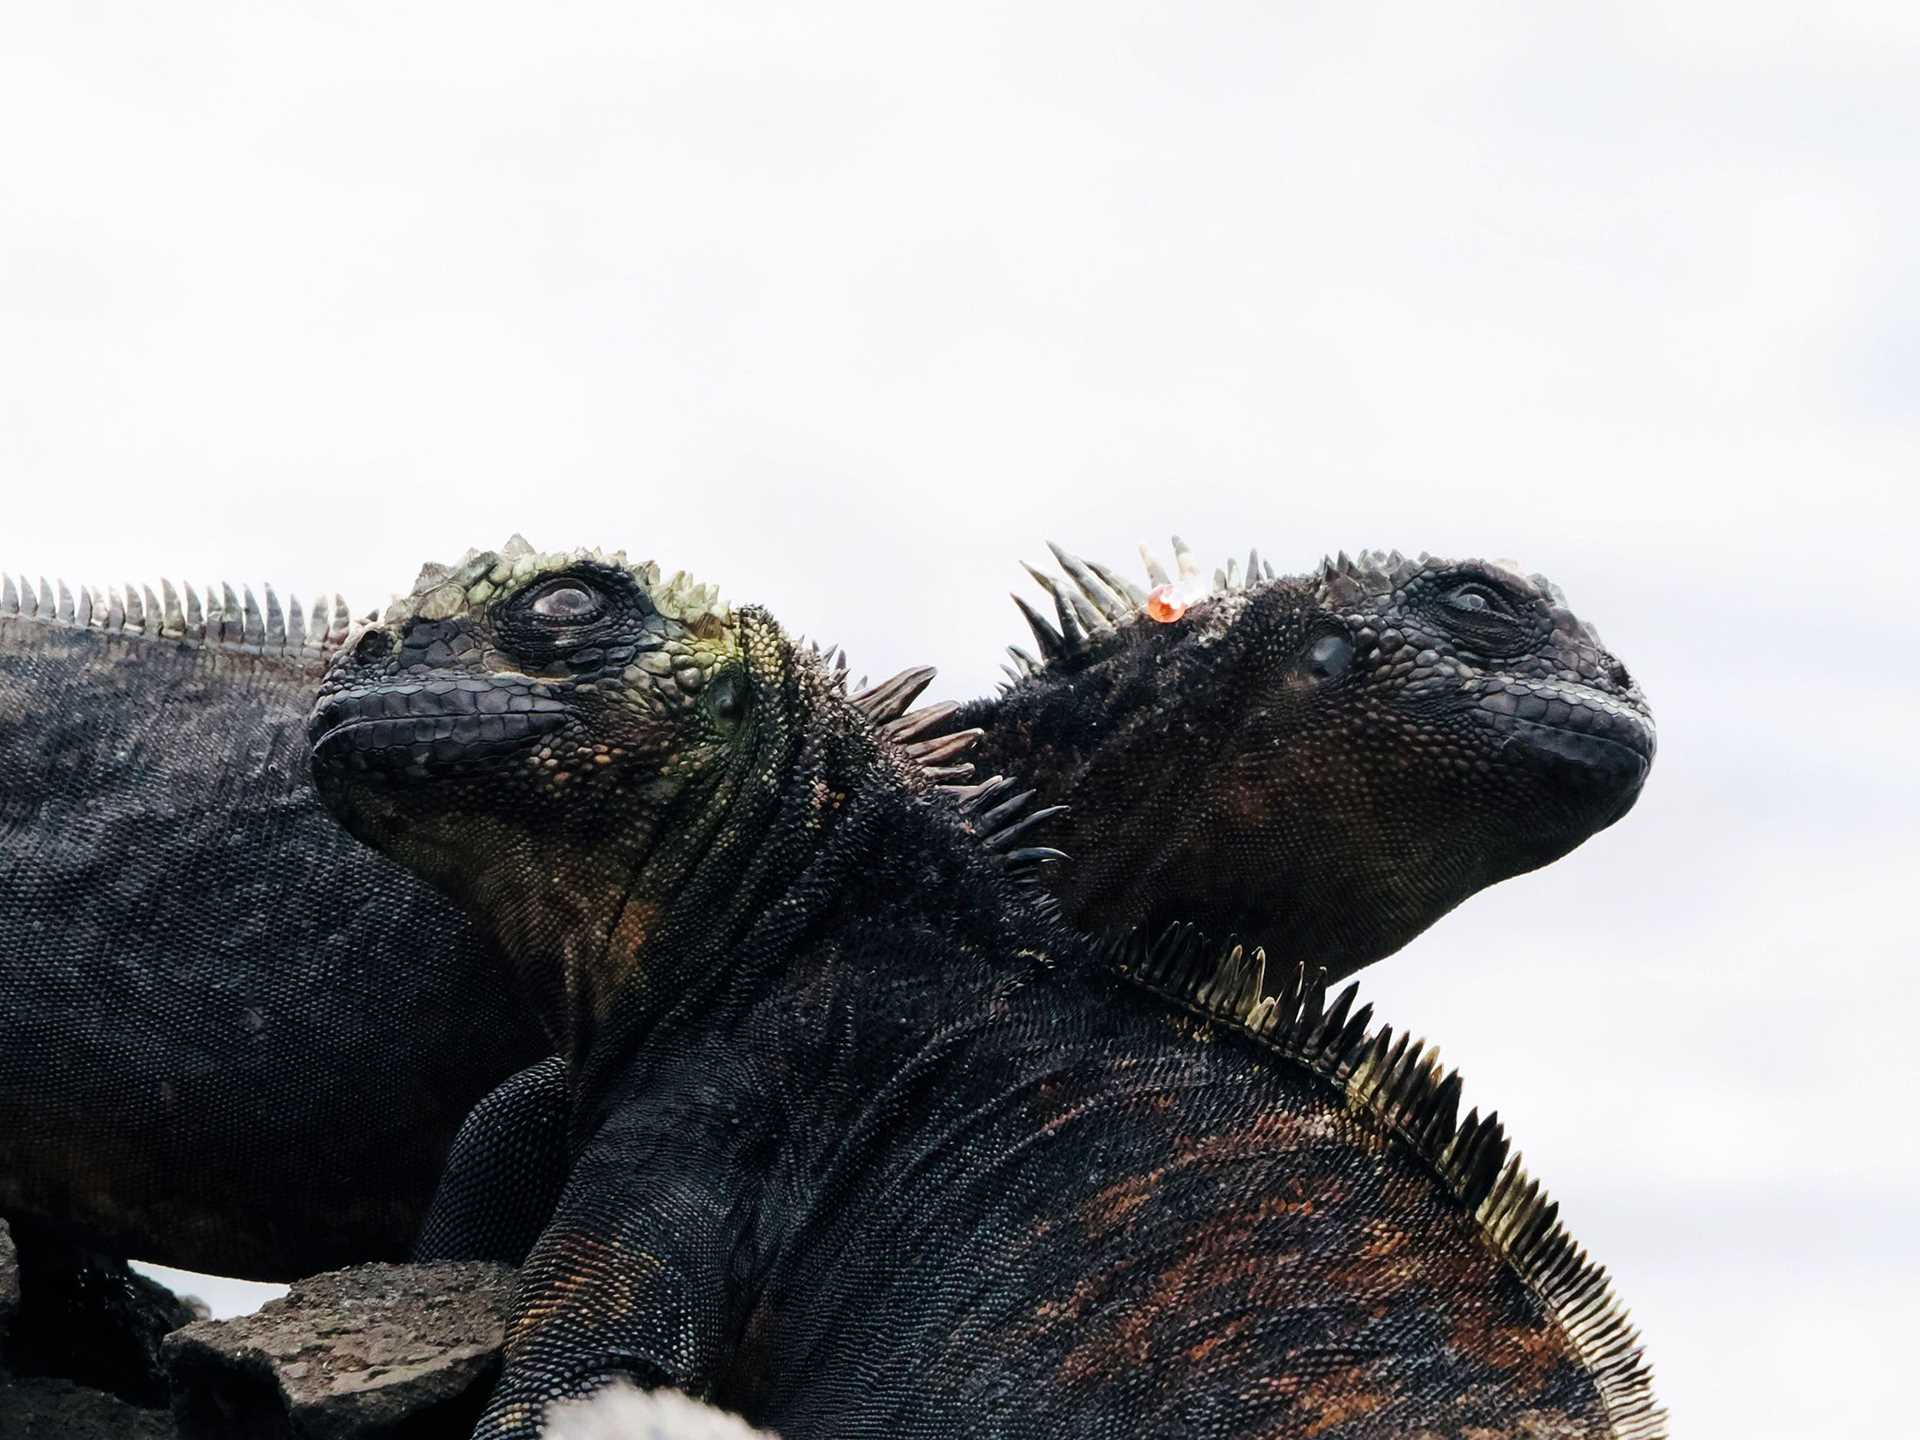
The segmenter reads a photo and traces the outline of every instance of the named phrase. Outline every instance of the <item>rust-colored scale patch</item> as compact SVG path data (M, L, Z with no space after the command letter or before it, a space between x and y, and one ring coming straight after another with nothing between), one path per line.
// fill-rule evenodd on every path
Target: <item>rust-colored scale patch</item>
M549 1335L609 1326L634 1312L643 1283L662 1268L656 1257L630 1250L612 1239L576 1230L543 1237L539 1255L540 1284L528 1287L530 1295L509 1326L506 1342L509 1355L549 1328Z
M1156 1069L1122 1077L1114 1066L1100 1101L1066 1102L1078 1125L1096 1119L1104 1135L1124 1134L1106 1153L1152 1159L1133 1172L1109 1174L1025 1235L1044 1248L1065 1289L1036 1297L996 1333L1007 1348L1053 1357L1036 1381L1093 1402L1123 1391L1138 1399L1142 1426L1151 1430L1161 1403L1170 1424L1183 1395L1229 1396L1240 1433L1342 1440L1415 1434L1436 1413L1454 1413L1490 1437L1601 1436L1607 1432L1590 1382L1562 1332L1429 1172L1362 1115L1324 1106L1270 1106L1248 1117L1238 1077Z

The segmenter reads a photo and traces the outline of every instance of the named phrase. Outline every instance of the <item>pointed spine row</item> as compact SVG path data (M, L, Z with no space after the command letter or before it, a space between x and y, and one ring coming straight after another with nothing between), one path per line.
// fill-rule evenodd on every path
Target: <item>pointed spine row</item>
M1264 1050L1302 1067L1336 1087L1354 1113L1368 1117L1417 1155L1441 1180L1484 1237L1532 1290L1580 1357L1605 1406L1614 1440L1664 1440L1667 1414L1655 1401L1641 1341L1601 1267L1571 1238L1539 1183L1528 1176L1495 1114L1457 1116L1462 1085L1458 1071L1442 1071L1435 1049L1387 1026L1371 1029L1371 1005L1354 1006L1358 985L1350 984L1329 1004L1324 973L1294 962L1270 978L1263 950L1208 945L1192 926L1173 926L1149 945L1132 935L1114 943L1113 958L1119 972L1165 1000L1254 1041Z
M1018 594L1012 597L1033 634L1038 654L1010 646L1011 665L1004 667L1013 684L1052 665L1071 666L1092 655L1122 627L1135 623L1144 612L1150 595L1104 564L1082 559L1050 541L1047 546L1065 574L1065 581L1030 565L1024 567L1046 593L1054 611L1051 618ZM1174 586L1194 598L1207 592L1191 550L1177 535L1172 539L1177 578L1171 576L1143 544L1139 550L1151 587ZM1262 561L1256 549L1249 552L1244 573L1236 559L1215 572L1210 593L1221 594L1246 590L1275 577L1271 566Z
M946 787L966 825L987 853L997 857L1011 873L1026 873L1069 857L1055 847L1026 843L1035 840L1034 831L1067 810L1067 805L1033 806L1037 789L1022 789L1004 776L995 776L975 785Z
M970 784L975 766L957 759L976 744L985 731L974 727L942 734L943 726L962 708L955 702L942 702L915 708L914 703L937 675L934 667L908 668L851 696L848 701L954 802L967 829L977 837L983 849L1010 875L1032 879L1043 866L1068 858L1059 848L1033 843L1035 830L1067 809L1064 805L1032 807L1038 790L1023 790L1001 775ZM844 677L845 657L841 655L834 676ZM824 663L834 652L821 653L816 645L812 652Z
M229 652L325 660L346 640L352 619L342 597L321 595L304 611L297 597L284 609L272 586L263 586L264 608L251 589L243 587L238 597L229 585L206 586L206 604L194 587L161 580L159 595L148 586L81 587L77 594L62 580L56 589L41 578L37 587L23 576L17 585L12 576L0 576L0 618L15 617L97 631L210 645Z

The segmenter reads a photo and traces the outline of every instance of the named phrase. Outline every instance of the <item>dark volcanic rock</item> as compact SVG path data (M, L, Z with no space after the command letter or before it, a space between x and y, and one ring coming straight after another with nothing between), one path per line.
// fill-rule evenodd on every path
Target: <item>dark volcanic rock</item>
M463 1263L435 1265L368 1265L328 1273L295 1283L285 1298L270 1302L252 1317L192 1324L167 1338L164 1358L174 1386L174 1413L182 1436L192 1440L466 1440L497 1374L513 1273L503 1266Z
M83 1387L63 1378L15 1376L0 1363L0 1436L8 1440L175 1440L177 1432L169 1414L165 1410L141 1409L101 1390ZM21 1290L16 1250L6 1222L0 1219L0 1361L14 1348L8 1344L9 1331L17 1318L27 1324L32 1316L20 1317Z
M16 1299L10 1321L0 1332L6 1366L16 1375L58 1377L109 1392L135 1404L163 1408L168 1402L167 1380L160 1359L161 1340L167 1333L205 1313L157 1282L132 1271L124 1261L83 1248L51 1228L32 1222L15 1220L12 1243L17 1249ZM0 1293L9 1283L0 1278Z
M79 1386L70 1381L53 1378L24 1378L0 1374L0 1435L9 1440L176 1440L177 1431L168 1411L135 1407L104 1391Z
M4 1347L11 1322L18 1305L19 1291L17 1256L8 1225L4 1218L0 1218L0 1347Z

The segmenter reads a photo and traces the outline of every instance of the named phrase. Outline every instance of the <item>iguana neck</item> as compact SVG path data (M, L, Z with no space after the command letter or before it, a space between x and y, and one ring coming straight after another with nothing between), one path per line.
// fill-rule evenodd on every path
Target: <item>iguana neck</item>
M1066 805L1065 813L1048 824L1043 841L1066 851L1068 858L1045 872L1044 883L1070 925L1087 933L1111 933L1219 915L1223 910L1198 903L1208 883L1192 870L1217 850L1217 839L1203 834L1213 809L1210 789L1233 783L1222 771L1245 703L1237 689L1236 636L1228 635L1196 666L1189 657L1170 657L1161 635L1149 632L1072 677L1029 681L1003 697L971 701L950 723L985 731L969 756L979 776L1003 775L1038 790L1037 805ZM1166 914L1155 904L1163 894L1191 901Z
M578 1093L604 1096L614 1087L596 1081L630 1066L635 1049L682 1017L751 1001L766 973L815 936L879 921L895 910L922 920L929 908L948 911L969 928L1007 929L1004 880L951 818L948 809L843 701L823 693L810 675L788 683L776 715L762 716L756 740L715 782L678 796L650 828L654 837L609 867L604 845L570 860L575 872L593 869L596 904L580 909L559 941L565 962L563 1042ZM536 973L551 955L514 946Z

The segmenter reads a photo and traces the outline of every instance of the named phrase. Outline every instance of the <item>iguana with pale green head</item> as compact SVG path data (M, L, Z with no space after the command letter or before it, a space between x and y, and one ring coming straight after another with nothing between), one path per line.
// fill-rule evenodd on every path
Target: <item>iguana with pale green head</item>
M318 792L353 833L449 894L493 934L565 1060L567 1183L525 1267L502 1380L477 1433L486 1440L533 1436L549 1407L621 1379L707 1396L784 1435L1304 1435L1655 1436L1662 1426L1630 1328L1490 1120L1457 1117L1458 1086L1423 1045L1374 1027L1348 991L1330 1001L1319 969L1172 929L1156 942L1093 942L1034 887L1019 807L949 797L770 617L616 556L485 553L429 578L332 662L309 727ZM1438 765L1470 787L1476 759L1642 773L1652 742L1619 672L1597 674L1598 718L1527 712L1580 694L1553 666L1506 677L1500 668L1552 635L1581 650L1550 592L1497 566L1377 565L1398 634L1349 621L1371 592L1326 578L1161 605L1161 631L1129 619L1122 649L1081 661L1114 664L1114 692L1222 648L1239 620L1259 616L1261 644L1212 657L1247 667L1220 730L1265 742L1344 691L1358 700L1349 742L1419 742L1352 785L1355 793L1393 794L1393 774ZM1205 733L1199 786L1239 787L1260 768ZM1452 791L1421 774L1410 783L1429 808ZM1394 725L1395 693L1421 701L1411 726ZM493 1157L495 1180L521 1163L510 1149ZM1499 814L1511 793L1465 814Z

